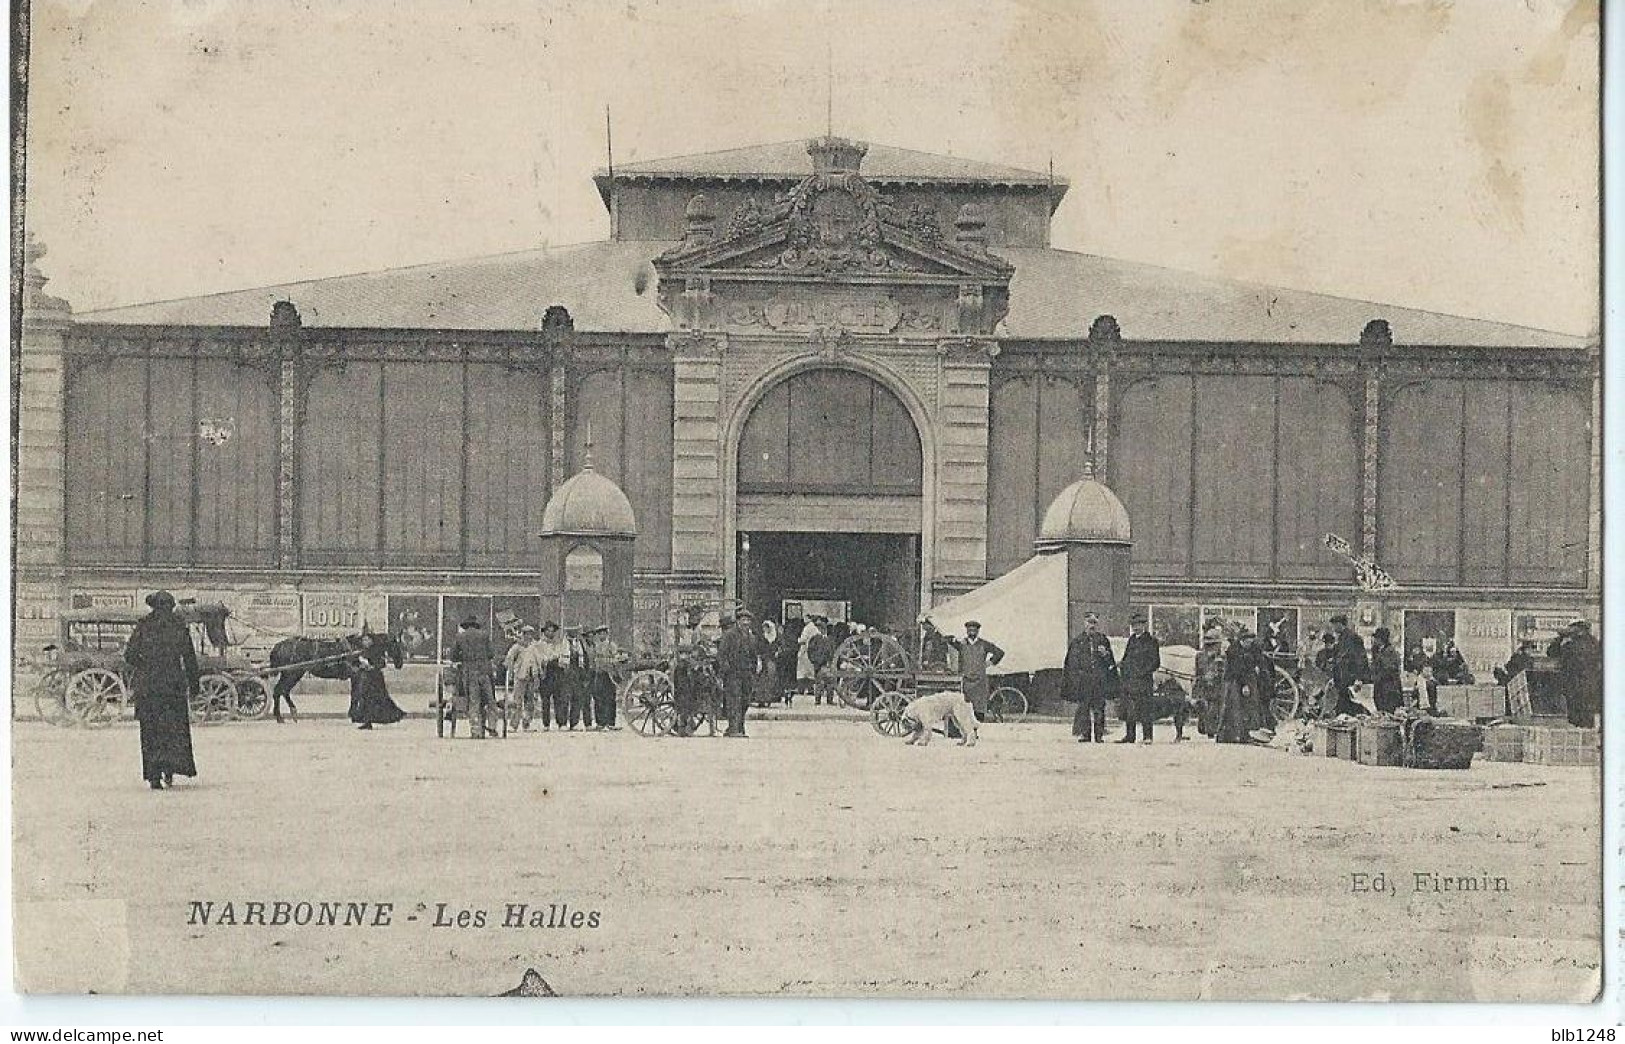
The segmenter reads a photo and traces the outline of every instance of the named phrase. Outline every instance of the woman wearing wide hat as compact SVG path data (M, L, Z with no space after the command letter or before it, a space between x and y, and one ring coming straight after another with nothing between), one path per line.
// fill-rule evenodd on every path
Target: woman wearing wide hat
M144 599L152 612L137 623L126 646L124 659L132 667L135 711L139 724L144 778L152 789L159 790L172 783L175 774L196 777L190 732L189 700L198 693L199 669L191 636L185 624L175 615L175 598L167 591L157 591Z

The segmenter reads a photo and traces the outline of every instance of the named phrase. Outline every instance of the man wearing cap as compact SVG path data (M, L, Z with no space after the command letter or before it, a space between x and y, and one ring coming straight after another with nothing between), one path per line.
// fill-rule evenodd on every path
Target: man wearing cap
M999 646L982 638L980 634L981 628L979 621L972 620L965 623L965 638L961 640L948 637L947 641L959 652L959 666L964 696L971 705L978 721L984 721L990 686L988 678L988 667L997 665L1006 654Z
M1369 673L1369 661L1364 643L1349 626L1347 615L1339 613L1332 616L1329 621L1334 637L1328 661L1334 704L1331 716L1345 715L1359 716L1367 714L1367 710L1353 699L1353 690L1365 682Z
M745 718L754 679L760 666L761 648L753 628L753 614L742 608L736 615L733 625L722 635L717 648L717 666L723 686L724 701L728 722L724 735L731 738L746 738Z
M1548 645L1547 655L1557 661L1563 690L1567 701L1568 718L1571 724L1583 728L1597 727L1601 709L1602 681L1599 644L1591 632L1590 624L1582 618L1574 618Z
M456 665L459 688L467 705L471 738L480 739L486 738L494 701L492 678L493 650L480 622L476 617L470 616L463 620L449 655L450 660Z
M1109 640L1100 630L1099 617L1092 612L1084 616L1084 627L1069 645L1064 664L1064 681L1066 698L1076 704L1072 731L1078 742L1104 742L1106 701L1116 693L1118 682L1118 668Z
M525 651L537 641L537 630L534 625L524 624L520 630L519 636L504 654L504 673L509 689L509 705L508 710L510 727L516 730L529 730L531 726L535 697L534 679L524 674L520 667Z
M1136 736L1136 724L1140 727L1143 744L1151 744L1155 714L1154 687L1154 674L1161 666L1159 642L1146 630L1146 618L1143 612L1135 612L1130 618L1130 634L1119 666L1122 694L1121 716L1125 723L1126 733L1119 743L1134 743Z

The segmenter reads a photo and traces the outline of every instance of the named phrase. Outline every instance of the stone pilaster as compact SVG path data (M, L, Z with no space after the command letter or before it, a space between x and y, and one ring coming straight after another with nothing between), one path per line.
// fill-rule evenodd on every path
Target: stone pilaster
M705 338L675 333L670 339L674 363L672 564L674 572L721 576L724 567L721 537L725 530L722 506L722 438L720 415L722 364L718 344Z
M940 436L935 512L935 583L946 591L959 591L965 579L979 582L986 577L987 535L989 375L991 360L999 351L996 342L987 339L965 338L941 342L938 349L941 356L938 431Z
M1111 378L1109 364L1102 363L1096 371L1094 390L1093 413L1091 424L1091 455L1095 475L1103 480L1109 473L1109 456L1110 444L1109 437Z
M281 357L278 376L279 400L279 431L276 478L277 520L277 541L276 560L279 568L288 569L295 567L297 554L295 536L297 502L295 493L300 397L303 392L299 378L299 362L290 351Z
M558 489L565 481L566 463L568 414L566 365L556 349L549 363L549 424L550 432L549 455L549 469L550 491Z
M1602 538L1603 495L1602 474L1603 457L1602 436L1602 375L1599 345L1592 348L1592 378L1590 432L1590 470L1588 547L1586 572L1588 592L1595 599L1601 599L1602 590L1603 543Z
M1380 418L1381 380L1378 369L1372 368L1365 371L1362 439L1361 555L1375 562L1377 550L1377 515L1379 448L1381 435Z
M46 280L35 264L46 250L31 239L24 247L23 310L20 356L18 472L16 478L17 506L16 559L20 571L54 573L64 565L65 427L65 392L64 341L72 324L71 311L66 302L43 292Z

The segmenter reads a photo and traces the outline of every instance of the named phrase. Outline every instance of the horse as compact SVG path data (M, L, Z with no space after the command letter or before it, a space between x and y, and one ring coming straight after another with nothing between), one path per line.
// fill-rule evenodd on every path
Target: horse
M297 721L297 708L291 696L292 690L307 673L323 679L340 680L351 678L357 655L383 654L398 670L404 663L403 648L397 636L365 632L338 638L291 637L278 642L269 653L269 666L279 674L273 689L273 711L276 722L282 723L281 704L286 699L292 718ZM327 660L314 666L283 670L278 669L318 660Z

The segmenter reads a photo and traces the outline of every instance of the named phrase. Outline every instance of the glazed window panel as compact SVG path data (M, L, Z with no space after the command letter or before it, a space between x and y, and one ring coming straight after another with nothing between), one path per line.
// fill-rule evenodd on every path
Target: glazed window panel
M1037 426L1034 435L1038 457L1036 491L1034 503L1035 515L1039 520L1052 501L1064 488L1083 477L1084 465L1088 457L1094 393L1092 380L1083 381L1047 375L1038 382Z
M1038 428L1038 377L1024 376L1006 378L995 383L990 392L988 475L988 571L991 576L1003 575L1029 558L1038 523L1036 503L1037 453L1035 438Z
M146 560L153 563L185 564L190 558L192 522L191 518L193 467L198 435L193 406L193 368L191 359L158 357L149 361L151 386L145 435L148 456Z
M663 570L670 568L673 453L672 381L670 371L628 369L625 376L627 413L624 436L625 462L622 486L632 506L639 534L634 545L634 564L638 569Z
M865 376L843 371L814 371L794 376L789 383L791 428L790 457L790 483L813 489L860 489L870 484L869 439L872 405L871 383Z
M1184 576L1190 567L1192 472L1192 421L1193 381L1184 375L1134 380L1118 394L1116 431L1110 455L1113 488L1121 498L1130 517L1135 539L1134 568L1142 576Z
M564 566L564 586L566 591L577 592L602 592L604 581L604 560L602 554L595 548L588 546L579 546L570 550L566 556Z
M822 368L794 375L764 393L747 418L741 433L737 473L739 490L748 493L797 493L918 495L922 487L922 451L919 434L906 407L893 393L861 372Z
M533 564L540 547L537 530L549 494L551 441L549 418L549 383L547 375L493 364L470 364L468 368L469 393L468 440L466 448L467 488L467 558L469 566L518 568Z
M1202 376L1196 379L1195 406L1193 574L1201 576L1269 577L1272 560L1275 417L1275 378L1267 376Z
M1504 584L1507 579L1507 555L1509 544L1508 484L1511 389L1505 383L1473 380L1464 382L1464 463L1462 478L1461 580L1471 584Z
M301 549L306 563L365 561L357 556L378 551L380 520L380 456L382 437L381 371L380 363L351 361L340 367L325 367L312 377L307 393L305 417L300 431L299 488Z
M1277 576L1288 579L1340 580L1349 577L1349 566L1324 548L1324 536L1334 533L1358 547L1361 530L1360 507L1360 420L1352 393L1338 385L1310 378L1284 377L1280 379L1276 536Z
M198 359L196 365L199 440L197 450L196 559L203 564L266 564L274 560L276 532L276 474L279 432L277 415L278 393L275 381L262 370L224 360Z
M1432 380L1408 384L1389 393L1382 409L1382 433L1379 456L1378 538L1380 563L1401 583L1455 582L1459 576L1462 473L1463 388L1460 381Z
M769 389L760 399L747 420L741 435L739 450L739 486L743 490L786 485L789 481L790 421L788 383L781 383Z
M68 363L65 390L65 550L69 560L85 562L138 562L142 560L144 539L145 485L146 370L144 358L106 357L93 361L74 356Z
M383 370L384 428L384 550L389 561L405 564L456 563L461 549L463 426L462 367L455 363L388 362Z
M621 369L601 369L586 373L576 381L573 403L573 421L571 439L571 475L580 470L587 460L587 444L590 434L592 459L595 470L624 487L625 458L623 441L625 396Z
M1510 515L1509 580L1514 583L1547 583L1579 586L1585 582L1590 512L1590 415L1588 391L1583 387L1529 382L1515 385L1511 394Z

